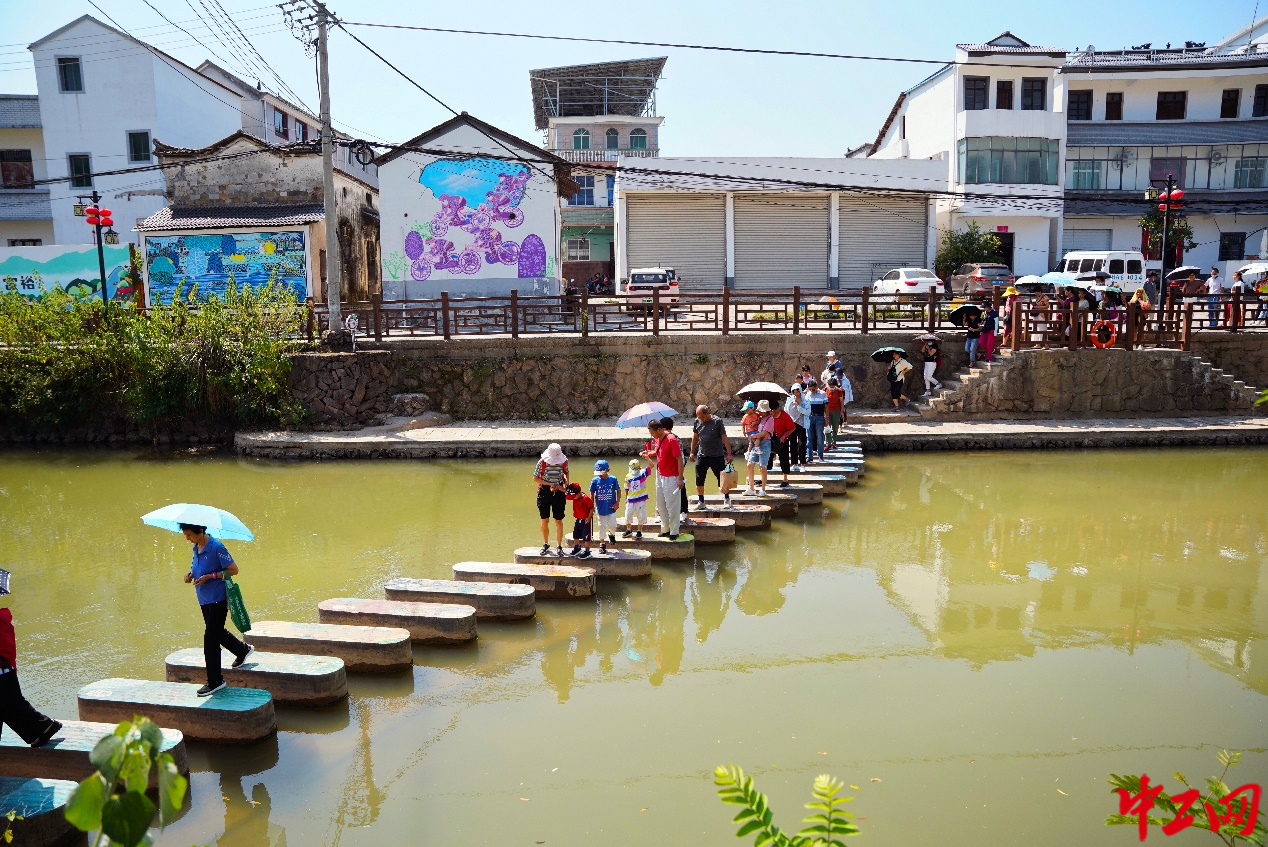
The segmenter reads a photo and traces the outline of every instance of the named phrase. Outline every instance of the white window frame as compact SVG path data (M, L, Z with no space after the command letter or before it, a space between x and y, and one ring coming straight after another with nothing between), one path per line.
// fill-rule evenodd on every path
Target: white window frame
M151 162L153 159L152 152L152 137L149 130L130 130L125 133L126 146L128 161L131 163L136 163ZM133 158L132 136L143 134L146 136L146 155L144 159Z
M577 128L572 134L572 149L577 150L586 150L590 149L590 131L584 128Z
M589 238L583 237L581 238L568 238L566 246L566 261L590 261L590 242Z

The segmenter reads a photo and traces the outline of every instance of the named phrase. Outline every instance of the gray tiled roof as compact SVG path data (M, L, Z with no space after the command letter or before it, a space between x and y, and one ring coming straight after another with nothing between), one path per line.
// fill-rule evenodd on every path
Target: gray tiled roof
M1189 215L1255 215L1268 214L1268 191L1198 191L1188 190L1185 197L1185 212ZM1139 193L1109 192L1067 192L1064 202L1064 216L1069 217L1092 216L1126 216L1139 217L1150 207ZM1228 201L1235 201L1232 206Z
M612 226L614 222L614 210L610 207L571 207L562 209L564 226L596 225L601 226Z
M22 190L0 191L0 220L42 220L51 219L50 190Z
M982 52L1006 54L1064 54L1067 50L1057 47L1029 46L1022 47L1004 46L997 46L989 44L957 44L956 47L967 52Z
M297 204L290 205L215 206L209 207L166 207L138 224L135 230L141 232L180 230L220 229L258 226L275 227L304 225L324 219L323 204Z
M1082 51L1071 53L1064 66L1066 70L1085 71L1100 68L1151 68L1176 66L1199 67L1222 67L1249 64L1268 64L1268 49L1216 51L1209 49L1174 49L1148 50L1099 51L1092 52Z
M37 128L42 126L37 95L24 95L0 94L0 128Z
M1167 146L1209 144L1268 143L1268 119L1252 119L1248 120L1156 122L1085 121L1069 121L1067 125L1067 146Z

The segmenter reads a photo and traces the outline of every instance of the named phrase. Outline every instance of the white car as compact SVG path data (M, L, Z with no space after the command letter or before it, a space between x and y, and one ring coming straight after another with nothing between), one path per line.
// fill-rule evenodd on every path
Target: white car
M659 290L659 302L663 311L667 311L669 306L679 301L679 284L673 269L665 268L642 268L632 270L621 294L625 297L626 311L650 311L652 304L652 291Z
M929 269L909 267L893 269L873 283L873 293L887 295L909 295L926 294L931 290L939 294L945 293L945 286L942 280Z

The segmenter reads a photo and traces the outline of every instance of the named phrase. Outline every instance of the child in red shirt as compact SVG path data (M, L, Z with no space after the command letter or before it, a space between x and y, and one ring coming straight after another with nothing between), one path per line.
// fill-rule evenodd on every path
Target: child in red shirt
M575 521L573 532L573 548L570 552L571 556L581 559L589 558L592 554L590 549L592 544L592 526L594 507L593 498L587 493L583 492L579 483L570 483L567 489L566 498L572 502L573 516Z

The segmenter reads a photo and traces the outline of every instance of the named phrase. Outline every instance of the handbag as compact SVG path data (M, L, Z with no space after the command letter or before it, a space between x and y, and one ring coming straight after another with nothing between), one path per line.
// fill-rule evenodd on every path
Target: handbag
M724 491L736 487L737 479L737 473L732 462L727 462L719 478L720 488Z
M245 605L240 588L226 572L224 578L228 605L231 617L236 628L242 633L248 632L252 626L249 614Z

